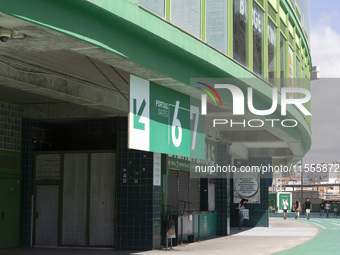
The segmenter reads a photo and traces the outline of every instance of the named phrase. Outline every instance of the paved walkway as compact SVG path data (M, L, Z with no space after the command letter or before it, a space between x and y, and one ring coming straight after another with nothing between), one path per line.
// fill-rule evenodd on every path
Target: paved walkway
M305 217L300 219L301 222L307 222L315 226L319 229L318 235L312 240L292 249L279 253L279 255L287 255L306 254L310 255L329 254L340 254L340 218L335 218L333 214L329 214L329 218L324 217L320 217L320 215L316 213L312 213L311 218L307 221Z
M21 248L0 250L0 255L88 255L105 255L109 254L134 255L153 255L176 254L188 254L203 255L211 254L222 255L229 254L238 255L245 254L260 255L274 254L296 246L300 245L316 236L319 231L315 226L302 221L288 220L283 220L282 217L270 217L270 228L252 228L241 232L236 229L232 229L232 235L224 237L215 238L210 240L193 243L175 247L170 251L156 250L144 252L139 252L119 251L110 249L106 250L100 249L40 249L36 248L30 249L25 249Z

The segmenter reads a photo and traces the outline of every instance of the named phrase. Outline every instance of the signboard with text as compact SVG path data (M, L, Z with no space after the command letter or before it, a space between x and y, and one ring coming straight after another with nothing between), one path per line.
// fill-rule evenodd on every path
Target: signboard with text
M234 203L239 203L243 199L247 199L249 204L250 203L260 203L260 174L258 173L234 173Z
M172 155L167 155L167 168L169 169L183 171L190 172L188 171L195 172L195 167L198 166L202 167L207 166L215 165L216 164L217 154L217 142L206 139L205 142L205 158L204 160L200 159L196 159L187 157Z
M203 159L205 155L205 119L200 113L200 102L193 106L189 96L153 83L132 75L130 77L130 99L129 122L129 135L128 148L182 156Z

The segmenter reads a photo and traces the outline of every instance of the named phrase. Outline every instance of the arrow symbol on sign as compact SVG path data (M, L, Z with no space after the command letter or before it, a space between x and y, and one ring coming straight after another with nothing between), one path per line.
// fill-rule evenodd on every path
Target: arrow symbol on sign
M145 130L145 124L141 122L140 122L142 114L145 108L146 104L146 102L144 98L137 114L137 100L135 99L133 99L133 105L134 123L134 128L136 129Z

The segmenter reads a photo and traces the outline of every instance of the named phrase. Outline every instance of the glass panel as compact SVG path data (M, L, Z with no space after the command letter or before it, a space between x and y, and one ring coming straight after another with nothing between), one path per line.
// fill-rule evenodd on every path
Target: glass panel
M268 19L268 72L269 82L273 85L275 85L275 78L277 69L276 60L276 28L271 20Z
M227 48L228 44L227 37L227 17L228 19L227 10L227 6L228 2L225 0L207 0L206 5L206 41L217 49L227 54Z
M199 0L185 0L187 1L179 0L172 0L171 3L171 22L187 31L188 32L198 37L202 36L201 35L201 1Z
M310 1L308 0L296 0L296 3L299 8L299 9L301 13L301 19L302 27L305 28L306 28L307 33L309 36L310 30Z
M288 61L289 67L289 87L294 87L294 72L295 68L294 63L294 53L291 47L289 47L288 57L289 63Z
M301 73L300 69L301 67L300 62L298 58L296 58L296 87L302 87L301 81L302 81L301 77ZM297 94L296 97L298 97L302 96L301 94Z
M285 87L286 70L285 65L286 67L286 40L282 34L280 34L280 73L281 87Z
M247 5L248 7L248 0L233 0L233 56L235 60L244 65L247 66L247 42L248 38L247 34L248 14L247 15L248 10Z
M262 53L262 44L263 24L263 13L261 9L259 8L255 2L253 2L253 10L252 14L253 28L253 69L257 74L261 75L263 74L262 69L263 62Z
M165 0L139 0L139 3L148 9L163 17L164 17L165 11Z

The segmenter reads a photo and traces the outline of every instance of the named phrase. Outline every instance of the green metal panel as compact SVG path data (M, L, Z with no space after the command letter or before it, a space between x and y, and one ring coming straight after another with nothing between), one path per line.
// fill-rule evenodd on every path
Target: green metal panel
M276 61L277 59L276 63L277 69L276 75L277 81L276 85L278 88L279 93L281 90L281 84L280 79L281 75L280 68L280 34L281 34L280 30L280 26L278 26L276 30ZM277 23L280 24L280 22Z
M248 37L248 40L246 40L247 44L247 50L248 48L247 55L247 63L250 70L253 71L253 21L252 14L253 16L253 0L249 0L248 3L248 24L247 28L246 37Z
M1 151L0 152L0 175L5 175L3 174L11 175L15 175L20 174L21 170L21 156L19 152Z
M201 39L204 41L206 41L206 0L201 0Z
M292 209L291 208L291 194L287 194L289 193L285 194L279 194L279 209L283 210L283 208L282 204L285 198L286 200L287 198L288 206L288 210Z
M168 21L170 21L171 17L171 0L164 0L166 1L165 3L165 7L166 11L165 12L165 16Z
M15 247L19 246L20 220L20 182L19 178L15 179L0 179L0 248L8 248Z
M217 234L217 217L216 213L201 213L200 215L199 213L200 221L199 219L200 229L200 239L202 239L210 237Z
M271 207L272 209L276 209L275 208L277 204L277 193L275 192L269 192L268 197L268 203L269 207Z
M268 5L266 1L265 3L265 7L264 18L263 37L263 44L262 48L263 54L263 70L264 78L268 78L269 77L268 70L269 69L268 66L268 19L269 17L267 13L268 7Z
M228 54L232 59L233 57L233 2L234 1L230 0L228 2L228 31Z
M4 179L0 179L0 248L7 248L5 241L5 236L6 234L4 224L5 224L4 219L5 204L5 181Z

